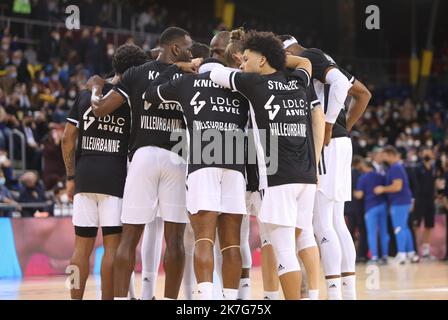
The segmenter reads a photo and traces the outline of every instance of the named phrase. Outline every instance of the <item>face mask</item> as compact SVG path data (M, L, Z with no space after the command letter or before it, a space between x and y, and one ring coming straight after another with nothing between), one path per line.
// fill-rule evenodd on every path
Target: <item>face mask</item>
M115 49L112 48L108 49L107 53L110 57L111 56L114 54L114 50Z
M394 112L393 115L393 117L394 119L398 119L399 117L400 116L398 112Z
M0 185L4 186L3 185L5 184L6 180L3 176L1 179L0 177Z
M403 146L403 142L401 140L397 140L396 143L396 147L402 147Z
M54 75L51 77L53 81L58 81L59 78L58 75Z
M407 142L407 146L411 147L412 145L413 147L414 141L412 139L408 139Z
M13 72L15 73L10 73L9 76L11 78L16 78L17 77L17 73Z
M31 93L34 95L38 92L38 88L34 86L33 86L31 90Z
M433 146L433 144L432 140L427 140L426 142L426 146L431 147Z
M69 201L68 195L65 193L60 196L60 201L63 203L68 203Z
M9 45L8 44L4 44L3 46L2 44L2 48L4 51L8 51L9 49Z
M411 161L413 162L417 162L418 159L417 154L416 156L415 154L411 156Z
M405 131L407 135L411 135L412 131L411 128L407 127L405 130Z
M367 143L365 140L361 140L360 139L359 144L362 148L366 147Z
M421 141L419 140L415 140L414 143L415 148L416 147L420 147L421 143Z
M370 118L371 120L371 116L372 116L370 112L366 112L364 115L365 119L369 120Z
M420 128L418 127L414 127L412 128L412 132L414 135L418 135L420 132Z
M19 59L13 59L12 62L14 64L17 66L19 66L21 62L21 60Z

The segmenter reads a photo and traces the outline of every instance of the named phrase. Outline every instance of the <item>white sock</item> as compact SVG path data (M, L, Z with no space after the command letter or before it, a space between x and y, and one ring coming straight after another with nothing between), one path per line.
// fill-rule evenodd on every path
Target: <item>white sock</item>
M319 290L308 290L308 296L310 300L319 300Z
M238 290L238 299L243 300L250 300L251 298L251 293L250 278L244 278L240 279L240 282Z
M327 299L330 300L340 300L342 299L341 282L341 278L334 278L332 279L326 279L327 287Z
M279 300L279 291L264 291L263 295L263 299L266 300Z
M136 299L135 288L135 272L132 272L129 285L128 296L129 299Z
M354 275L349 275L351 276L346 276L341 278L342 280L342 296L344 300L356 300L356 276Z
M194 298L194 286L189 284L190 285L184 284L183 287L184 295L184 299L187 300L193 300Z
M129 298L127 297L114 297L114 300L129 300Z
M238 294L238 289L224 288L223 291L223 296L224 300L237 300Z
M430 254L430 244L428 243L424 243L422 246L422 255L425 256L429 256Z
M198 283L197 288L197 299L200 300L213 300L213 283L211 282L201 282L203 283Z
M157 282L157 278L158 274L155 272L142 272L142 300L152 300L155 295L156 286Z

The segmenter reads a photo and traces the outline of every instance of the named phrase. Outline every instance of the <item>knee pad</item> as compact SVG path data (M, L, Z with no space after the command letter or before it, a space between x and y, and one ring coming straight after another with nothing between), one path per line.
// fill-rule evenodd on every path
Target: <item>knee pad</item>
M296 254L295 227L290 227L274 225L266 225L268 232L269 237L275 253L278 265L278 275L280 276L289 272L300 271L300 265L297 258Z
M75 226L75 234L80 237L87 238L95 238L97 235L98 227L87 227Z
M268 236L268 232L266 228L265 224L264 224L258 220L259 230L259 235L261 243L261 247L263 247L266 245L271 245L271 243Z
M308 248L317 246L313 231L309 230L302 230L299 237L297 239L296 245L297 251L300 251L305 249Z
M243 218L243 223L241 229L241 237L240 242L241 248L242 268L245 269L251 268L252 262L251 251L249 241L250 221L250 217L248 216Z

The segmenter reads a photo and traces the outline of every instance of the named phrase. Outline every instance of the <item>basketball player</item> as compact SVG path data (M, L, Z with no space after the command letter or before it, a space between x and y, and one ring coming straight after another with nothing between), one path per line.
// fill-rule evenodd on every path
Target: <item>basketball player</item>
M184 263L184 252L183 239L185 224L188 220L185 208L185 165L180 156L173 153L171 149L178 142L170 140L171 133L184 128L180 106L171 104L163 104L155 108L150 108L141 97L152 81L171 64L178 61L190 61L192 40L187 31L176 27L169 27L161 34L160 43L162 51L157 60L146 63L141 66L129 69L123 76L121 81L104 97L96 95L92 96L93 111L99 116L110 113L126 101L130 104L132 112L132 122L130 144L130 164L124 192L122 220L123 224L123 232L114 265L115 298L125 298L128 290L129 280L135 264L135 250L145 225L155 219L158 210L165 223L165 236L166 248L164 260L164 267L166 272L165 289L165 297L171 299L177 298L182 278ZM89 80L91 88L101 93L102 83L97 76ZM175 164L172 160L173 157L179 159Z
M274 249L278 264L278 272L285 299L299 299L301 278L299 263L295 253L295 227L302 229L311 224L313 199L316 188L316 173L314 149L307 127L307 113L309 109L306 90L310 82L311 64L307 59L289 56L288 67L299 68L287 76L283 71L285 64L285 52L281 42L271 32L258 32L252 31L247 34L244 41L244 52L242 65L243 73L232 71L219 66L211 72L211 79L216 83L240 92L249 100L254 136L257 149L257 157L260 180L260 188L263 197L259 215L260 221L265 224L269 239ZM266 130L268 139L263 147L260 138L261 130ZM270 149L272 141L278 142L278 153ZM267 160L276 167L268 174ZM267 159L268 152L279 159Z
M225 63L225 56L224 56L226 48L229 43L230 39L230 32L228 31L220 31L213 37L210 43L210 57L211 57Z
M68 116L62 143L62 148L67 174L67 193L74 201L73 220L76 235L74 252L70 264L77 266L80 272L80 287L71 290L71 299L82 299L89 271L89 258L94 247L98 227L102 227L104 254L102 261L101 274L102 299L113 299L113 262L119 242L122 228L120 219L123 193L127 169L127 158L130 122L130 116L129 107L124 104L106 117L94 118L90 102L91 92L83 89L79 94ZM114 79L104 85L103 92L107 93L120 79L123 73L130 67L142 64L146 61L146 53L138 46L126 44L119 47L113 57L112 62L115 73ZM75 149L77 157L75 164Z
M313 66L313 82L318 98L324 107L326 124L324 141L325 145L319 167L320 179L314 210L313 228L319 245L327 283L327 295L329 299L356 299L355 263L356 255L354 244L344 220L344 202L351 200L351 168L352 146L348 133L365 110L371 95L367 88L360 82L343 70L340 70L332 58L320 50L315 48L307 49L299 45L294 37L287 35L284 44L290 53L308 58ZM353 98L347 114L343 108L348 93ZM343 281L341 293L341 276Z
M246 214L245 202L244 159L244 132L248 119L248 102L239 94L218 86L209 79L210 70L221 63L215 59L209 59L204 61L199 70L200 75L187 75L156 87L159 82L171 79L178 66L171 67L153 83L146 93L145 98L153 106L165 101L177 101L181 105L187 125L189 146L187 189L187 208L195 238L194 267L197 280L198 298L202 300L209 300L213 298L213 272L214 266L213 249L217 226L223 260L222 267L223 293L224 299L237 300L241 272L240 235L242 216ZM213 157L210 152L209 138L213 136L213 142L221 141L213 147Z

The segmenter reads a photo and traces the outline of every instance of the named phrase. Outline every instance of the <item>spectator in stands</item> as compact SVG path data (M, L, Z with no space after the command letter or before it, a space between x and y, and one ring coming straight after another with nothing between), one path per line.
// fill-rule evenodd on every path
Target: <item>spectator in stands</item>
M431 231L434 227L434 222L436 210L435 205L435 185L436 175L435 168L433 164L434 156L432 149L428 147L424 147L421 151L420 156L421 160L414 169L414 177L413 190L415 202L414 203L414 209L412 214L412 218L414 233L416 237L419 232L422 220L424 220L423 242L422 247L421 256L426 259L430 259L430 243Z
M24 133L26 142L26 158L27 168L34 170L41 170L41 157L42 153L41 148L40 141L37 140L36 133L36 125L35 120L30 116L26 116L22 122L22 132Z
M11 207L0 207L0 217L11 217L12 212L16 209L20 210L20 208L9 189L6 186L6 179L2 170L0 170L0 203L3 204L11 205Z
M23 56L23 52L20 50L18 50L13 52L11 60L12 64L16 65L17 71L17 80L19 83L23 83L28 84L31 80L31 76L28 70L28 63L27 59Z
M61 143L61 139L63 131L63 127L55 125L48 135L43 144L43 168L42 173L44 185L46 190L52 189L59 182L64 179L65 175L65 169L63 160L62 156Z
M48 201L45 191L42 185L39 181L38 176L35 172L27 171L20 179L22 186L19 197L18 202L21 203L42 203ZM22 217L31 217L35 216L36 212L43 211L48 213L48 204L37 205L31 208L22 208Z

